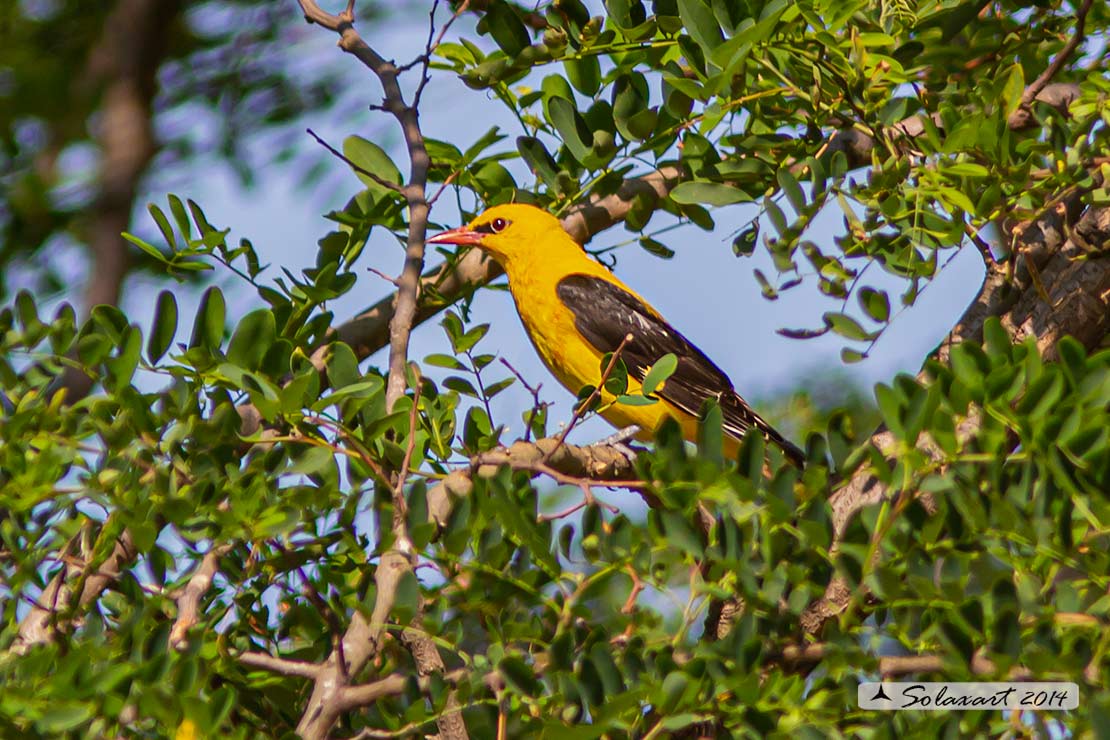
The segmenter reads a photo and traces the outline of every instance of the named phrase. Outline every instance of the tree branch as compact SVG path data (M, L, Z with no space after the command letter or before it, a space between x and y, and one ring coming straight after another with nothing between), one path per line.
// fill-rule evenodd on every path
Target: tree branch
M1075 32L1062 49L1044 71L1024 91L1021 100L1022 106L1027 108L1037 97L1045 87L1061 70L1068 61L1085 38L1085 28L1086 18L1093 4L1093 0L1084 0L1083 4L1077 9Z
M911 655L907 656L885 656L878 659L879 672L883 679L893 679L910 675L929 674L944 674L955 666L952 661L936 655ZM791 670L809 670L824 659L829 652L827 644L819 643L800 647L787 647L780 656L772 657L769 662L773 664L778 663ZM995 663L982 655L975 654L967 666L968 671L974 676L995 676L999 672ZM1025 681L1034 679L1034 674L1026 668L1015 667L1006 675L1009 681Z
M399 81L400 69L367 45L353 27L353 0L339 17L324 13L314 0L298 0L306 18L340 34L339 46L363 62L377 77L384 91L383 109L391 113L400 125L410 160L410 176L401 191L408 203L409 223L404 266L396 282L398 288L388 324L389 368L385 392L385 410L389 413L406 391L409 338L415 321L425 255L425 241L430 207L425 193L430 162L419 123L416 102L407 105ZM343 710L338 694L349 680L380 648L400 580L412 571L412 547L406 530L403 488L415 433L419 399L419 381L411 415L410 446L403 465L395 473L393 517L393 547L382 556L375 577L378 592L369 624L356 614L337 647L316 677L313 692L297 730L306 739L326 737ZM402 640L411 651L421 677L444 671L444 665L435 644L424 634L408 629ZM453 710L436 719L442 740L466 740L468 735L460 713ZM357 653L347 653L347 642L357 643ZM430 34L424 58L430 55L433 38ZM425 81L422 77L416 100Z
M1008 276L1004 265L989 266L981 292L938 349L938 360L947 361L951 347L962 342L982 342L984 322L991 317L998 317L1016 343L1033 336L1041 353L1049 359L1054 358L1056 345L1065 335L1073 336L1089 349L1097 348L1110 332L1110 257L1105 253L1110 240L1110 208L1084 208L1082 193L1075 192L1033 223L1012 228L1016 250L1011 259L1016 261L1013 277ZM850 517L864 507L881 501L889 493L865 466L831 496L835 542L839 540ZM826 622L848 606L854 595L842 579L835 578L822 598L809 607L801 620L808 634L817 634ZM880 431L870 441L886 458L892 454L896 444L890 432ZM973 414L958 425L957 434L962 439L973 433L979 422ZM1046 304L1034 286L1034 275L1038 273L1051 302ZM1094 245L1103 252L1092 256L1087 245ZM926 439L920 446L929 451L931 446Z
M93 572L89 573L89 563L80 564L69 558L64 558L65 565L52 579L22 621L11 649L15 654L24 654L35 645L52 641L71 625L58 622L58 616L70 612L73 584L85 580L74 610L83 608L96 599L122 572L135 558L136 552L130 532L124 529L106 560Z
M212 585L214 578L218 571L220 559L232 549L231 543L211 547L201 560L201 562L179 594L175 596L178 611L178 615L171 629L168 640L169 646L179 651L184 651L188 647L187 632L198 622L198 613L201 601Z
M843 128L834 133L829 139L823 155L827 159L837 152L843 152L847 158L850 168L869 167L876 141L872 135L854 128ZM1080 91L1078 84L1068 83L1047 84L1034 94L1031 99L1049 106L1064 113L1070 104L1079 97ZM935 126L941 127L943 122L939 113L914 115L893 125L886 130L886 135L897 141L911 142L925 132L925 121L930 118ZM1027 106L1017 110L1007 121L1008 127L1014 131L1024 130L1038 124Z
M529 471L535 476L554 472L563 477L559 482L577 484L583 480L604 485L621 486L636 484L634 462L621 450L614 446L601 445L581 446L559 442L557 438L550 437L537 440L533 443L518 441L506 448L499 448L476 457L469 468L453 471L427 491L428 518L444 528L449 520L453 499L471 495L474 477L491 477L503 466Z
M238 659L244 666L266 670L286 676L314 679L318 674L321 667L313 663L292 660L276 657L266 653L250 652L239 654Z

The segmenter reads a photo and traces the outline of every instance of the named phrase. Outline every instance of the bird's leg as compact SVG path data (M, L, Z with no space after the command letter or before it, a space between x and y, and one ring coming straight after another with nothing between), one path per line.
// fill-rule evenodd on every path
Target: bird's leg
M636 425L631 425L620 429L611 435L600 440L590 446L605 446L612 447L630 460L635 458L637 454L636 449L625 443L637 435L640 431L640 427Z

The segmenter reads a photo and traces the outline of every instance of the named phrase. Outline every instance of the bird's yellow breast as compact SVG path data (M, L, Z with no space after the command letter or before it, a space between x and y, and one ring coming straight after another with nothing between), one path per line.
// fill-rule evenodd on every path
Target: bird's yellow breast
M583 254L581 263L576 263L571 271L553 266L533 265L527 270L507 269L511 291L524 327L542 361L558 381L575 395L586 385L597 386L601 380L603 354L582 337L575 325L574 315L562 302L557 293L558 282L569 274L588 274L613 282L632 293L606 269ZM635 425L641 430L636 438L649 442L659 425L667 418L676 418L683 428L684 436L692 439L696 433L696 420L661 400L651 405L637 406L615 403L613 394L603 391L601 395L602 417L619 428ZM638 394L642 385L630 375L627 394Z

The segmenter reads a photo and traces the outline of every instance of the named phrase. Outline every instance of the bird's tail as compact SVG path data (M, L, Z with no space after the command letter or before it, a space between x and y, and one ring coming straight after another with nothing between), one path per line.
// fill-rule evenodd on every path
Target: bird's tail
M721 398L720 403L726 427L739 440L745 431L753 426L760 430L766 438L780 448L789 461L799 469L804 468L806 456L803 450L787 439L751 408L749 404L735 392Z

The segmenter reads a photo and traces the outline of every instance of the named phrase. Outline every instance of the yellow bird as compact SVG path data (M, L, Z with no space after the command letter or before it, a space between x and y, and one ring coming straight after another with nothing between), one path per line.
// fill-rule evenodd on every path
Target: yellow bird
M508 204L489 208L469 224L431 237L426 243L477 246L492 255L503 266L521 320L540 357L555 377L573 393L600 382L602 356L617 349L629 334L631 338L619 354L629 372L629 394L636 394L649 368L668 352L678 358L677 369L655 393L660 402L641 406L613 403L613 395L602 393L603 417L619 428L638 426L638 439L651 440L656 429L668 416L678 421L687 440L695 441L700 410L707 399L716 399L721 409L729 454L734 454L744 433L754 425L800 467L805 455L761 418L737 392L726 374L643 299L601 264L593 259L565 232L557 218L536 207L524 204Z

